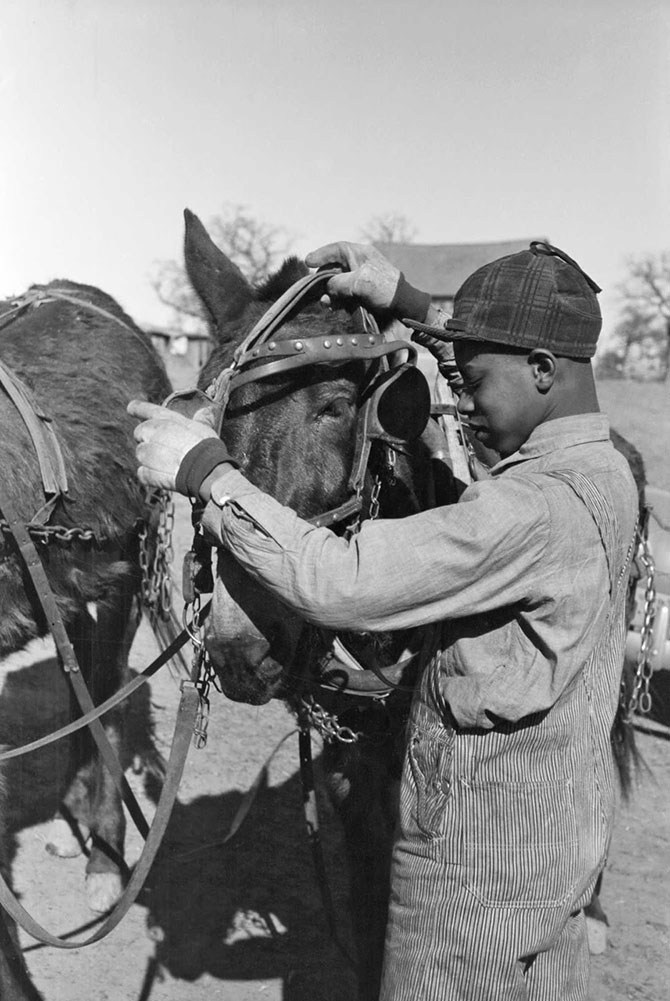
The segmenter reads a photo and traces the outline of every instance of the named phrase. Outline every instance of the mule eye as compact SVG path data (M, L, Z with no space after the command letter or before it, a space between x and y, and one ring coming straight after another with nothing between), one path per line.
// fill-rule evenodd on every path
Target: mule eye
M317 419L321 420L325 418L336 419L342 419L349 416L353 408L353 404L351 400L345 397L338 397L331 400L321 409L317 415Z

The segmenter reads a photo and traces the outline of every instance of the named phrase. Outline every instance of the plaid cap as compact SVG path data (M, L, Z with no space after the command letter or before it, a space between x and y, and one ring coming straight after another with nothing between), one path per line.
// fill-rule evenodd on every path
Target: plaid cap
M533 241L528 250L501 258L480 268L467 278L455 296L453 315L441 328L404 319L407 326L447 341L466 339L491 342L529 349L544 348L558 355L576 358L593 358L602 324L602 317L596 296L602 289L562 250L540 241Z

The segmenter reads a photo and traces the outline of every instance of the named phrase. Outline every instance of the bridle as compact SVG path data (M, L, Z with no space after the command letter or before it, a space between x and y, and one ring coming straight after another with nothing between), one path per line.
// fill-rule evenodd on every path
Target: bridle
M217 430L220 435L231 393L242 386L315 365L339 366L351 361L362 361L371 365L357 420L355 453L348 485L350 495L347 501L307 520L317 526L330 526L358 516L361 512L363 491L372 443L379 440L391 448L401 449L412 438L419 437L430 416L430 398L428 388L416 365L417 352L414 345L403 340L388 341L380 331L374 317L361 306L351 315L356 329L354 333L333 335L299 336L279 340L275 335L282 326L323 293L330 278L340 273L339 269L323 269L297 281L264 314L236 349L231 365L222 371L206 393L217 410ZM392 355L407 354L407 362L392 362ZM401 421L397 416L402 409Z

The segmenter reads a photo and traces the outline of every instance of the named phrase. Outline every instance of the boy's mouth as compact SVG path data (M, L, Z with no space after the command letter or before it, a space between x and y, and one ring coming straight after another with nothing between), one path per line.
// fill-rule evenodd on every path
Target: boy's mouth
M466 429L477 436L481 434L485 434L489 432L488 427L482 423L475 420L465 419L461 418L461 422Z

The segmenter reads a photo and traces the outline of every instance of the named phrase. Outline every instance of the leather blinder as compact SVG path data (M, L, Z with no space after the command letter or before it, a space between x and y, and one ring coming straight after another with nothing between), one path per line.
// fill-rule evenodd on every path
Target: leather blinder
M425 429L430 416L430 391L425 378L421 371L411 364L403 364L383 373L375 379L363 404L365 413L366 433L369 437L392 442L401 442L419 438Z
M360 408L356 428L355 452L349 484L351 490L357 492L362 490L372 442L376 440L392 444L397 444L418 438L423 434L430 417L430 391L424 375L413 364L404 364L376 376L369 388Z

